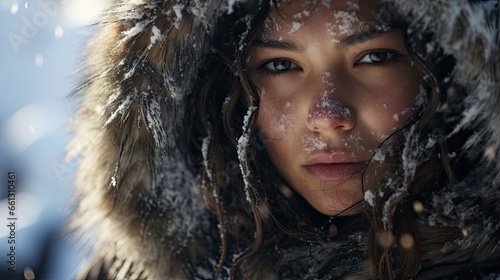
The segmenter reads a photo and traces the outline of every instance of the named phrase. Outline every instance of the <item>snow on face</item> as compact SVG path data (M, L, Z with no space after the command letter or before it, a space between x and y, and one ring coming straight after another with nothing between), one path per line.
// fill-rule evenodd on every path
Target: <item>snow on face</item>
M305 152L310 154L315 151L322 150L326 149L328 146L327 142L320 138L319 136L309 134L302 137L302 141L303 149Z
M334 18L334 22L327 22L326 27L332 37L336 37L331 41L335 43L339 42L335 38L339 36L348 36L360 31L367 31L368 27L366 23L361 21L358 19L356 11L349 12L347 11L335 11L333 14Z
M419 93L419 79L417 73L412 67L401 30L380 30L379 22L370 17L378 11L373 0L323 2L313 5L312 0L282 1L277 8L273 8L261 31L252 43L249 50L248 66L250 77L261 93L261 97L257 121L257 127L266 147L267 154L286 182L320 212L327 215L352 214L361 210L357 207L343 213L345 209L364 198L361 189L361 174L367 162L387 136L409 119Z

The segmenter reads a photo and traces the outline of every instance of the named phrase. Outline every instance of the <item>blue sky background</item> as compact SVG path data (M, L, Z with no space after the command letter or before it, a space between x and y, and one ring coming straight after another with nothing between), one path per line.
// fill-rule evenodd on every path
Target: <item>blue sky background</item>
M66 1L46 0L30 1L0 0L0 210L0 275L0 279L22 279L33 274L39 279L67 279L71 277L84 256L64 237L63 226L71 210L70 197L72 189L72 174L75 170L74 163L63 162L64 147L72 136L66 124L75 109L76 101L68 99L68 95L77 84L76 67L78 59L83 52L85 41L88 35L85 27L89 25L105 5L107 1L92 1L70 0ZM9 238L7 198L8 176L9 171L16 172L16 273L8 271Z

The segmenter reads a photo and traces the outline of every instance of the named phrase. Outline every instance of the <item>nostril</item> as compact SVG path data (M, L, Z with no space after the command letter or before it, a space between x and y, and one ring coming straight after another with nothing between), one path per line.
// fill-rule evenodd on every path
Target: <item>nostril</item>
M328 98L320 98L312 107L307 117L307 125L310 130L316 131L324 129L331 129L340 128L349 129L353 127L354 123L353 118L353 114L349 108L340 102L335 100L332 100Z

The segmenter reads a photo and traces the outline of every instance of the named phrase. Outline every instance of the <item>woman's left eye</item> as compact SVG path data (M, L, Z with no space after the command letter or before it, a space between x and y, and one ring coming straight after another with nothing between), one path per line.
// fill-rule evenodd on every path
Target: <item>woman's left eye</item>
M358 60L356 64L380 64L391 60L400 56L401 55L396 52L387 50L379 50L375 51L372 51L363 56L360 60Z

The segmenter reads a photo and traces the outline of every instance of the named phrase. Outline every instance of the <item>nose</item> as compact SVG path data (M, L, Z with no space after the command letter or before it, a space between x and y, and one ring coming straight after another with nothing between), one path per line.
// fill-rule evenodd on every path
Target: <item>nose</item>
M335 95L335 90L325 90L313 103L308 114L306 123L309 130L316 132L343 131L351 130L355 125L355 116L349 107L343 104L340 100L331 98Z

